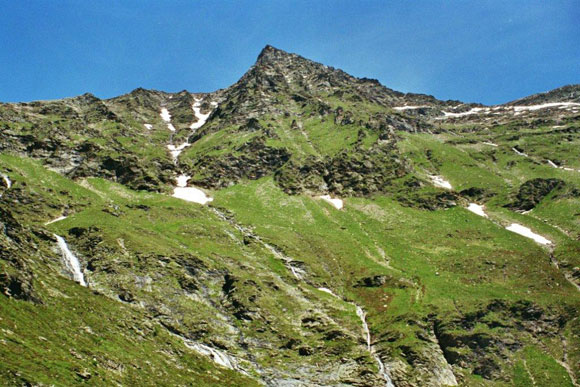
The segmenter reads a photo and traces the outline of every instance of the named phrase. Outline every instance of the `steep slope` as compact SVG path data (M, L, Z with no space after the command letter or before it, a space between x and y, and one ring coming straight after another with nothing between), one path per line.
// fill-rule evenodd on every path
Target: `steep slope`
M437 386L442 385L577 385L580 366L580 268L580 117L573 93L555 91L550 97L491 107L393 91L372 80L358 78L267 45L252 68L232 87L212 93L167 93L141 89L104 101L88 94L64 100L0 105L0 263L1 267L0 378L8 384L120 384ZM170 196L178 184L183 189L202 187L214 200L202 205ZM80 263L81 273L71 271L63 241Z
M567 85L562 87L542 93L540 93L510 102L509 105L539 105L549 103L558 103L565 102L580 103L580 85Z

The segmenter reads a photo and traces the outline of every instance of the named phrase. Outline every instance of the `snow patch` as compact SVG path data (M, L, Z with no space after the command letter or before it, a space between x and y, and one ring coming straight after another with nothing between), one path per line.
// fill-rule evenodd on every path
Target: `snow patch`
M529 157L526 153L518 151L514 146L512 149L516 154L517 154L524 157Z
M195 99L195 101L192 107L195 117L198 119L197 122L191 124L190 128L194 132L205 124L211 113L203 114L200 112L201 103L199 99ZM173 144L166 145L172 156L174 163L177 163L177 159L184 149L191 145L188 140L187 141L177 146ZM171 131L176 131L172 124L169 123L170 117L171 117L167 109L163 108L161 114L162 118L167 122L168 122L168 126ZM217 103L212 101L210 106L216 107Z
M174 131L176 130L174 126L171 123L171 116L169 112L166 108L162 108L161 111L160 115L164 122L165 121L167 124L167 126L170 131Z
M67 218L67 216L61 216L57 218L56 218L45 223L45 225L47 225L57 222L61 221Z
M171 119L171 116L169 112L166 108L162 108L161 111L160 115L163 121L164 121L167 123L169 123Z
M8 176L4 174L0 175L2 176L4 182L7 189L10 189L12 185L12 183Z
M452 189L452 185L447 181L442 178L442 177L434 175L430 175L429 177L430 177L434 185L438 187L448 189Z
M151 130L153 126L151 125L153 124L144 124L145 128L149 130Z
M182 151L186 148L190 146L191 144L187 142L185 142L176 147L175 145L171 144L167 145L168 150L169 149L172 156L174 162L177 162L177 159Z
M548 245L553 243L544 237L531 231L531 229L516 223L512 223L511 225L506 227L507 230L518 234L528 238L532 239L538 243L544 245Z
M520 106L515 106L513 107L515 112L529 111L533 111L548 108L557 107L561 109L569 108L571 107L580 106L580 103L568 102L555 102L553 103L548 103L536 105Z
M576 171L573 168L561 166L556 165L555 163L550 160L547 160L548 164L554 168L560 169L568 171ZM577 170L577 172L580 172L580 170Z
M57 240L58 246L62 254L62 257L66 267L73 276L74 281L78 282L81 285L87 287L81 268L80 263L78 259L70 250L65 240L60 236L53 234Z
M467 210L468 210L476 214L477 215L487 218L489 216L485 213L484 209L484 207L483 205L479 205L475 203L469 203Z
M187 183L191 176L184 175L180 175L177 179L177 186L174 190L173 197L181 199L186 201L193 202L204 205L210 202L214 199L208 196L201 190L197 188L193 187L187 187Z
M490 142L483 142L483 144L495 147L498 147L498 145L494 143Z
M429 106L423 105L421 106L407 106L393 107L394 110L402 111L407 110L411 110L425 108L429 108Z
M343 208L343 200L338 198L333 198L329 195L320 195L319 198L329 203L339 210Z
M335 294L329 289L324 287L319 287L321 288L317 288L318 290L326 293L334 297L338 298L339 297Z
M490 108L472 108L471 110L464 112L456 113L444 111L443 110L444 118L462 117L483 112L489 112Z
M177 186L180 187L186 187L187 185L187 183L190 178L190 176L185 175L181 175L176 179L177 181Z
M208 114L202 114L201 111L201 105L200 100L196 99L192 107L195 117L199 120L196 122L191 124L190 128L195 131L196 130L202 127L207 121L211 113L211 112L206 113ZM213 106L217 106L217 103L213 102L210 104Z

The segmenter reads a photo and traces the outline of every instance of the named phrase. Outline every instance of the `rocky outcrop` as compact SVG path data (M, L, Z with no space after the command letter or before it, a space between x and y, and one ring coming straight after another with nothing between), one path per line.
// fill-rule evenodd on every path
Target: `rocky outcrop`
M513 303L501 300L494 300L478 311L473 313L469 313L457 318L446 318L435 321L434 332L447 361L453 365L457 365L485 378L491 380L509 380L512 376L507 374L502 364L513 359L512 354L523 347L527 341L538 342L547 337L556 337L567 321L568 316L554 314L529 301L519 301ZM517 334L521 331L525 331L525 335Z
M536 179L530 180L521 185L515 199L508 207L518 210L527 211L534 208L547 196L553 191L563 188L566 184L563 180L552 178L549 179L537 178Z
M0 205L0 261L1 265L0 280L0 292L5 296L37 303L41 303L41 300L35 289L35 276L31 267L30 257L34 256L36 248L35 237L29 228L23 226L15 219L10 210Z
M214 188L223 188L234 184L242 179L255 180L265 176L272 175L275 171L281 167L290 159L290 155L286 149L282 148L276 148L265 145L265 137L256 137L249 142L239 147L235 150L235 154L225 154L222 156L213 156L211 155L203 156L196 160L192 166L184 166L185 170L192 175L196 176L195 184L203 187Z
M287 193L294 194L305 192L330 192L340 196L361 196L388 190L392 180L404 176L409 169L400 158L394 146L376 146L365 152L350 152L344 151L332 157L322 159L310 158L305 161L297 163L292 160L276 173L275 178L278 183Z

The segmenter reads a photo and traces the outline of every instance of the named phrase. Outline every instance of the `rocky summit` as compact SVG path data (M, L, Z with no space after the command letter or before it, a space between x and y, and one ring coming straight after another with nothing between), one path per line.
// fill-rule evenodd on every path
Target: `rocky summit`
M353 77L342 71L266 45L253 66L233 86L210 93L168 92L140 89L105 101L89 94L59 100L0 104L0 380L3 385L52 385L377 386L579 386L580 373L580 85L571 85L497 106L440 100L428 95L395 92L373 79Z

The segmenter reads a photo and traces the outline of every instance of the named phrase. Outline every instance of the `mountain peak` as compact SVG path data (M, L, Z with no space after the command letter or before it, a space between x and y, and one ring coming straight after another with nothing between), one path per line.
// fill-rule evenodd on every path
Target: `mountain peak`
M282 50L277 48L270 45L266 45L261 51L257 59L257 63L265 63L269 62L278 61L281 59L286 58L293 56L294 55Z

